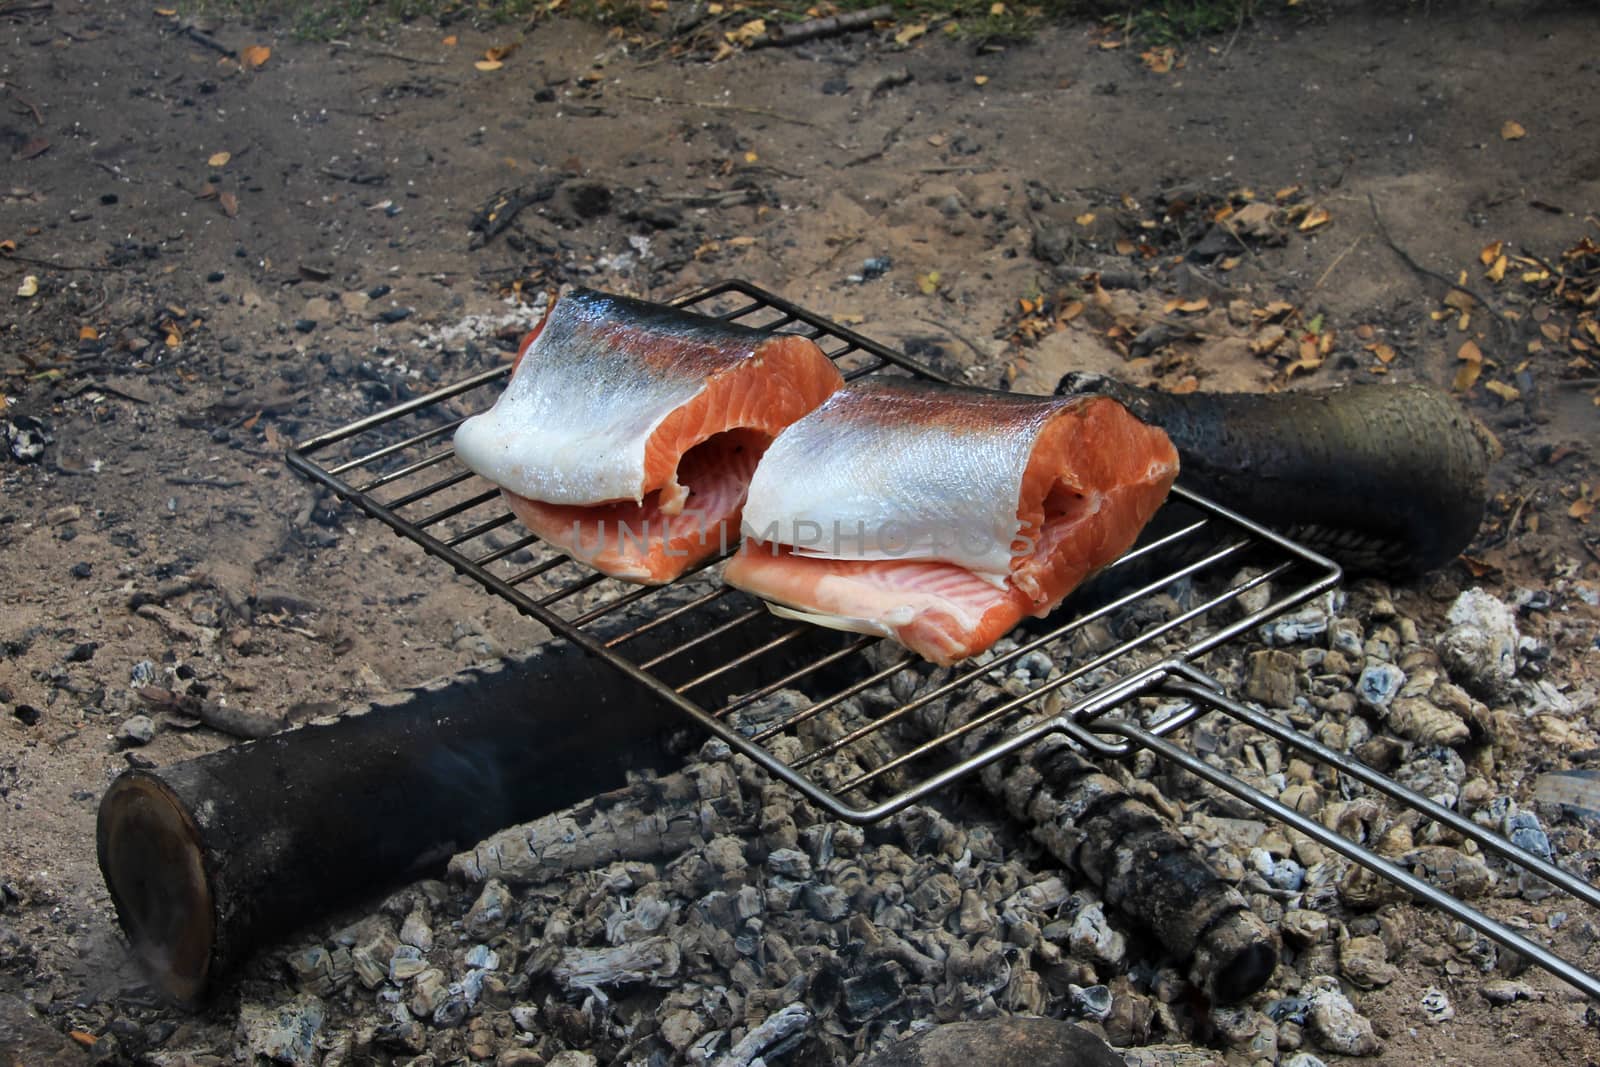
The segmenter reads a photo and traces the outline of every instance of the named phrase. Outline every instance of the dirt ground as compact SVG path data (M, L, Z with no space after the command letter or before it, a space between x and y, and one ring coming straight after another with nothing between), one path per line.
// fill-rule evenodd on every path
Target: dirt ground
M0 883L0 993L25 998L66 1030L72 1009L148 996L124 953L94 857L94 807L110 779L136 759L166 764L231 743L227 736L160 713L153 741L127 749L114 735L141 706L134 685L201 686L200 695L293 720L538 642L538 629L348 509L318 498L283 465L283 447L495 359L533 317L519 302L569 281L668 300L722 277L743 277L975 383L1047 393L1068 368L1187 388L1250 389L1388 378L1452 382L1470 339L1483 367L1465 399L1506 445L1490 524L1475 551L1411 596L1417 610L1441 614L1451 592L1474 580L1501 594L1600 577L1588 514L1600 420L1579 327L1516 279L1600 232L1600 28L1587 4L1309 4L1180 49L1172 68L1100 26L1062 25L1029 42L990 50L934 32L901 46L891 30L744 53L711 64L570 19L541 20L497 71L473 65L517 30L406 25L341 44L297 42L281 24L217 20L203 29L229 50L270 45L269 59L227 58L148 5L0 2L0 419L50 437L35 460L0 459ZM1600 1061L1600 1041L1561 984L1539 976L1540 1000L1493 1011L1466 1004L1447 1028L1416 1025L1417 984L1402 981L1362 1001L1385 1030L1392 1062L1500 1063L1510 1048L1569 1063ZM1246 189L1263 205L1260 240L1201 259L1194 212L1247 208ZM1594 613L1579 604L1561 626L1548 674L1580 681L1595 677ZM1152 288L1076 315L1074 266L1154 273ZM468 226L499 191L533 197L509 227L486 238ZM1134 326L1179 317L1193 333L1155 352L1129 349ZM1294 339L1263 355L1253 345L1276 300L1293 307ZM1459 278L1516 319L1501 323L1445 287ZM1504 282L1488 281L1480 254L1497 240L1513 259Z

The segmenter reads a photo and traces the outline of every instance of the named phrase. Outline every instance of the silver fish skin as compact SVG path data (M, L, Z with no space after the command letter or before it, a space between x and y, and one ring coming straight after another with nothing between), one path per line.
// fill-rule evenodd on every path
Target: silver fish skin
M802 554L845 560L938 560L959 565L998 583L1011 571L1023 477L1042 429L1078 399L1035 397L896 379L850 383L778 435L757 467L743 514L742 532L747 538L790 546Z
M457 455L467 467L500 487L535 500L575 506L644 499L646 443L664 419L705 390L708 378L755 357L769 333L625 297L579 288L558 299L494 407L463 422L453 438Z

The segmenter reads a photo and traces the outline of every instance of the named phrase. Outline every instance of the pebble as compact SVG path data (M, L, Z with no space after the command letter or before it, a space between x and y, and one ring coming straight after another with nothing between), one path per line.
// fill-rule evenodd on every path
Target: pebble
M566 1050L556 1054L546 1061L545 1067L599 1067L597 1058L588 1052L576 1050Z
M149 743L153 738L155 731L155 723L146 715L135 715L124 721L119 727L116 734L116 739L122 746L141 746Z
M316 321L309 319L298 319L293 324L293 328L298 332L304 334L308 334L314 331L318 325Z
M863 261L860 273L863 280L868 280L882 276L892 268L892 259L888 256L874 256Z
M407 319L414 313L414 309L407 307L394 307L382 311L378 316L379 320L387 324L393 324L401 322Z
M84 561L80 561L72 566L70 572L72 576L77 579L86 579L92 576L92 565Z
M1529 984L1516 980L1499 978L1486 981L1480 988L1481 995L1493 1005L1502 1006L1523 999L1530 1000L1534 998L1534 990Z
M42 714L36 707L26 704L18 704L13 708L11 713L22 725L30 727L35 725L42 719Z

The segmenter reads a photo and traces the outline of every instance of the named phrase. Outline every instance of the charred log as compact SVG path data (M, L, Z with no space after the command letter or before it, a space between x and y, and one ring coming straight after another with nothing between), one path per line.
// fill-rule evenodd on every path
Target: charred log
M1487 471L1501 449L1490 433L1447 394L1425 385L1357 385L1324 390L1263 395L1206 393L1176 395L1133 387L1097 374L1073 372L1060 380L1057 395L1090 393L1113 396L1143 420L1165 429L1181 455L1181 484L1326 553L1350 569L1406 576L1424 573L1451 560L1471 542L1480 524L1488 498Z
M386 706L303 727L162 769L127 771L112 784L100 805L97 834L100 866L130 945L158 987L178 1002L194 1004L212 982L260 944L385 884L438 871L451 854L507 825L532 819L622 783L629 769L664 759L655 740L668 724L664 711L620 675L565 644L549 644L517 664L477 669L409 692Z

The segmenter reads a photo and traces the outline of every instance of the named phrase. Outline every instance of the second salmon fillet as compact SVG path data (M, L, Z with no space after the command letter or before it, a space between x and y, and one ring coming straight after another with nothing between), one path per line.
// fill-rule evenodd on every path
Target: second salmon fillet
M933 662L947 665L980 653L1029 615L1044 617L1083 580L1127 551L1164 500L1178 472L1178 455L1164 433L1139 421L1117 402L1100 397L1045 398L894 380L849 384L777 437L758 465L743 513L744 542L725 572L725 581L777 605L780 613L827 626L890 637Z
M749 478L775 434L816 407L843 383L839 371L811 339L773 334L633 299L580 289L560 298L524 342L512 378L492 409L465 421L454 436L457 454L468 467L502 488L511 509L530 530L568 555L615 577L647 584L666 583L723 548L733 548Z

